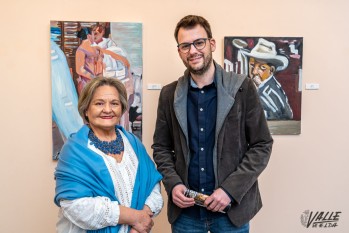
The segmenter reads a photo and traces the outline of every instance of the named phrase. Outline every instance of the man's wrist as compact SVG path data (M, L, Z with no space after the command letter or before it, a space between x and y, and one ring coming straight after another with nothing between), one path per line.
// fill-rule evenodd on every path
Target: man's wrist
M230 198L232 204L234 202L234 198L228 193L230 192L227 192L222 186L218 187L220 188L226 193L229 198Z

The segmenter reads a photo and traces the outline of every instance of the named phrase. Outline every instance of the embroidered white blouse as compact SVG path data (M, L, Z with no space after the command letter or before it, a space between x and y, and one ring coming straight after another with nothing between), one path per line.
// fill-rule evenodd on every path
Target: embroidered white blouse
M121 162L117 163L113 157L107 155L98 149L88 141L88 148L94 151L102 157L111 175L115 190L116 195L120 203L116 201L112 201L106 197L89 197L72 200L61 200L60 203L61 207L59 213L59 218L57 224L57 233L86 233L86 230L94 230L103 228L109 226L114 226L118 224L120 213L119 205L130 207L135 179L138 166L138 159L131 145L123 133L119 130L124 143L124 154ZM163 201L160 189L160 184L158 182L152 192L146 200L145 204L151 209L155 216L159 214L163 206ZM128 229L128 225L122 225L118 233L126 233Z

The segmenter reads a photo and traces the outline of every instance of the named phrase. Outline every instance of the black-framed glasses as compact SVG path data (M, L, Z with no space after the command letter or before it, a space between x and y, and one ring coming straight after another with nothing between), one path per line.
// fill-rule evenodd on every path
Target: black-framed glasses
M200 38L195 40L191 43L182 43L177 45L178 48L180 52L184 53L188 53L190 50L192 44L197 50L201 50L204 49L206 45L206 41L211 39L209 38Z

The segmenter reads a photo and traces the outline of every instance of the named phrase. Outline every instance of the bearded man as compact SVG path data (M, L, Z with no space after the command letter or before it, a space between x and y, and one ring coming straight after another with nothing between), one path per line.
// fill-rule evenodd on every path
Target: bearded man
M267 165L271 152L273 140L270 134L258 94L252 80L243 75L224 71L222 67L213 60L212 55L216 48L216 42L212 35L211 29L207 20L200 16L188 15L180 20L176 26L175 33L178 53L186 68L183 76L176 81L164 86L160 94L154 140L152 147L154 151L153 156L160 172L163 176L163 183L168 195L168 219L172 226L172 233L186 233L190 232L205 233L209 232L242 233L249 233L249 222L262 206L258 185L258 177ZM205 200L201 200L200 206L195 204L194 198L187 197L185 193L192 193L188 189L202 194Z

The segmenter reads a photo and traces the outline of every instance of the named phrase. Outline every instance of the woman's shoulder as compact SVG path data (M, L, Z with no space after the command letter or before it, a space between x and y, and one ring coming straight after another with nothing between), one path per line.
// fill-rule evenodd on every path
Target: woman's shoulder
M89 129L87 125L83 125L77 132L70 134L63 146L60 154L60 158L62 156L71 154L71 151L77 149L75 148L87 147Z

